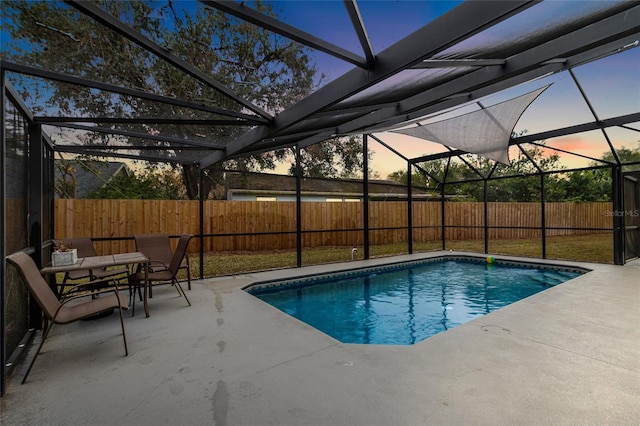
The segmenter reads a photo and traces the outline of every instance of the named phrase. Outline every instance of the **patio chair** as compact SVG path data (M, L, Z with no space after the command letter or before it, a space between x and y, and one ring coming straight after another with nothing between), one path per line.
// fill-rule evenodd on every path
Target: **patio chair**
M62 283L59 288L59 292L58 296L61 297L65 287L74 286L77 284L67 284L68 281L75 281L84 279L95 280L99 280L124 275L120 278L124 278L129 274L129 270L125 268L110 269L102 268L101 269L85 270L78 270L66 272L63 279ZM91 238L73 238L71 239L65 239L61 241L68 247L77 249L77 253L79 258L98 256Z
M128 310L126 299L119 294L117 286L95 290L93 289L113 280L103 280L77 285L92 292L85 294L78 294L60 301L42 276L33 259L22 251L6 257L8 262L15 266L29 291L40 307L47 322L40 344L22 380L22 384L24 384L46 339L54 324L66 324L110 312L117 308L119 312L126 357L128 355L128 351L122 310ZM71 301L97 294L104 293L98 297L67 305Z
M134 234L134 238L137 251L141 252L150 259L150 266L153 271L157 271L166 270L171 262L173 255L168 234L164 233L156 233L152 234ZM184 261L180 262L179 269L185 269L187 277L188 289L191 290L191 274L188 253L185 252Z
M147 277L150 289L153 282L169 282L176 287L179 294L184 297L190 307L191 304L178 279L177 274L186 255L187 248L190 241L194 236L190 234L185 234L180 237L176 250L171 256L168 264L154 259L154 253L158 260L157 254L160 250L153 251L149 249L147 245L153 238L140 238L140 235L134 236L137 242L143 242L142 246L137 245L137 249L150 259L150 269L148 272ZM130 285L137 288L139 293L140 286L145 280L144 271L139 271L129 277L129 281ZM132 305L135 310L135 296ZM147 252L140 250L143 247L148 250ZM136 293L134 289L131 294Z

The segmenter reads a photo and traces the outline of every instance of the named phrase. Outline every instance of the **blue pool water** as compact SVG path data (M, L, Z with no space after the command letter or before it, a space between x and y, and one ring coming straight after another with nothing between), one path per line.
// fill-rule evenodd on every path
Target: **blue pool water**
M578 276L581 272L569 270L558 270L507 264L488 264L484 261L464 260L439 260L346 274L324 278L307 279L267 286L258 286L247 290L252 294L290 315L345 343L410 345Z

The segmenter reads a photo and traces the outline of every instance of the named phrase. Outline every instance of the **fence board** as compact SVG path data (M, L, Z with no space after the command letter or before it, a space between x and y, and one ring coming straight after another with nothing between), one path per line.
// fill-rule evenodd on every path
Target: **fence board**
M153 200L112 200L56 199L54 203L55 227L55 239L79 237L112 238L117 240L96 243L96 249L102 254L130 251L134 249L133 234L163 232L175 235L186 233L197 234L199 225L199 206L197 201ZM216 236L204 239L204 251L233 251L287 249L295 248L296 234L272 234L264 237L251 234L296 232L296 202L205 201L204 206L204 233ZM363 204L346 202L303 202L301 215L303 231L322 231L303 233L303 247L338 246L357 246L362 244L363 236L361 231L347 231L363 229ZM489 239L539 238L540 230L541 222L541 208L539 203L520 203L494 202L488 204ZM546 203L546 226L554 228L612 228L611 203ZM369 203L369 209L372 244L382 244L406 242L407 203L394 201L377 201ZM484 203L466 202L446 202L445 206L446 234L449 240L484 239ZM412 207L414 232L413 239L416 243L440 240L442 219L441 204L437 202L413 202ZM546 231L549 236L593 233L588 230L555 229ZM188 249L192 252L199 250L199 241L194 241ZM241 236L219 236L239 233L249 234Z

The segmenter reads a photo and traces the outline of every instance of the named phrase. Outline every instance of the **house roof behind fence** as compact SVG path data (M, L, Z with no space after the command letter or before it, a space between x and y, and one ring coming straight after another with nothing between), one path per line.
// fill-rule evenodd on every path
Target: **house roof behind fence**
M95 191L103 187L115 177L121 174L129 174L128 166L124 163L120 162L77 161L77 160L55 160L56 165L55 170L55 178L57 183L64 180L74 187L72 198L85 198Z
M296 177L270 174L253 173L225 172L226 189L235 192L242 191L257 194L291 193L295 194L296 188ZM362 196L363 192L362 181L354 179L336 179L302 178L301 183L301 191L310 194L314 193L326 195L337 194L349 194L353 196ZM367 189L372 196L388 194L389 196L396 195L407 195L407 186L396 181L382 180L370 180ZM432 192L416 187L412 189L414 196L433 196Z

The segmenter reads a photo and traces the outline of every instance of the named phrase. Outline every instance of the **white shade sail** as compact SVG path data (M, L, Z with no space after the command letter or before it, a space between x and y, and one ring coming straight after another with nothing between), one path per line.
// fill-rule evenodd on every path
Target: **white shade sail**
M539 89L509 100L464 115L433 123L402 129L392 130L392 132L404 134L452 147L482 156L505 164L509 164L508 150L510 137L518 120L531 103L548 87L548 85Z

